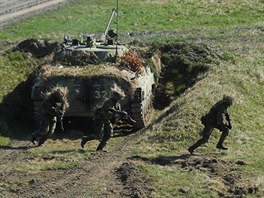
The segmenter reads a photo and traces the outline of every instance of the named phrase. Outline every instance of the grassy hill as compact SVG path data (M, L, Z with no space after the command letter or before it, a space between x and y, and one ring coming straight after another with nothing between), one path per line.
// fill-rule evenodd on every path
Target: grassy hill
M160 44L175 42L189 42L198 44L202 43L220 54L222 58L209 64L209 70L206 76L179 96L175 97L174 101L162 111L156 113L152 123L139 138L135 145L130 145L129 155L131 159L137 163L151 179L153 188L152 197L203 197L234 196L260 197L264 196L264 173L263 144L264 138L263 131L264 109L263 105L264 91L264 39L263 35L264 27L263 18L264 4L263 0L209 0L137 0L133 1L123 0L119 2L120 12L120 32L124 35L129 32L173 31L177 34L163 34L159 36L139 37L139 42ZM111 10L115 6L115 2L111 0L103 0L96 2L89 0L68 6L57 12L52 12L29 19L11 27L0 30L0 38L2 45L0 53L0 101L14 90L18 84L26 80L31 73L41 61L24 55L18 52L8 52L3 49L11 44L27 38L43 38L49 40L61 40L65 32L74 35L80 33L98 33L102 32ZM215 130L208 144L198 149L198 155L191 159L187 154L186 149L199 138L198 132L202 129L200 118L215 102L222 98L223 94L231 94L235 100L233 105L230 109L233 121L233 129L226 142L229 148L228 152L219 152L215 147L220 134ZM8 143L8 137L0 137L0 146ZM120 140L111 138L113 145ZM45 147L42 151L38 149L36 152L48 152ZM72 144L68 144L66 149L71 149ZM4 116L1 112L1 121Z
M263 44L262 30L248 30L242 37L236 37L228 36L216 40L204 40L203 42L207 43L223 52L229 54L230 59L223 61L218 65L211 65L208 75L197 83L178 98L164 111L156 123L149 128L140 142L133 149L133 155L151 159L160 159L167 160L168 166L163 166L152 164L145 167L146 171L154 177L158 191L155 197L172 196L180 196L185 194L178 190L182 188L189 189L187 195L191 196L207 197L208 194L213 197L218 196L214 193L221 191L220 178L209 178L205 176L198 171L190 172L185 169L181 170L177 167L169 166L170 162L183 154L187 153L186 149L196 141L199 137L198 133L202 128L199 119L214 103L222 98L223 94L227 94L232 95L235 99L234 105L229 109L232 116L234 127L226 142L229 148L229 152L218 152L215 146L221 133L215 130L213 136L207 145L198 149L198 154L203 155L210 155L215 154L224 160L235 162L239 160L243 161L249 166L239 166L234 172L250 180L252 185L263 186L263 168L264 162L262 157L263 149L263 141L264 137L262 132L263 128L263 77ZM204 191L192 194L198 187Z

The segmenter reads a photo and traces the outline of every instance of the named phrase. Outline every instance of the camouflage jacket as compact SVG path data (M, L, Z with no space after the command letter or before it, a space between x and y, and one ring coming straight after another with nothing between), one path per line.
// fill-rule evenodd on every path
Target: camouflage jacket
M102 107L97 110L95 117L97 119L102 119L102 121L106 122L110 121L110 119L116 116L115 113L111 112L110 110L112 109L117 111L121 111L121 106L119 102L117 102L115 103L112 99L108 99L103 105Z
M58 103L52 104L51 102L47 101L44 100L41 106L41 110L40 108L41 114L42 116L53 117L55 116L62 117L65 112L66 108L64 104L62 103Z
M211 107L210 111L204 116L203 116L201 120L204 125L215 126L223 125L224 123L224 116L228 113L227 110L228 106L222 101L220 101L215 104L215 105Z

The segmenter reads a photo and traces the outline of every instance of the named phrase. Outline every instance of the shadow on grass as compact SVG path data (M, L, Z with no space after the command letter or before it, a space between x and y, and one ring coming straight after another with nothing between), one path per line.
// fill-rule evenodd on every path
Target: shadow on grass
M32 102L30 97L33 77L32 73L25 82L24 81L17 85L13 91L5 96L0 106L0 130L1 134L10 137L18 139L23 139L24 136L31 133L35 125L33 117L33 107Z

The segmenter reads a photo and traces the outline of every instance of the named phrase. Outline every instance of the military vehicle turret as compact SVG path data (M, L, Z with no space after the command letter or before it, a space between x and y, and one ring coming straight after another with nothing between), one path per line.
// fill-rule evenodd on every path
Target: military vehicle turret
M71 36L65 36L60 50L55 54L53 59L50 64L43 65L39 70L32 89L31 97L34 103L35 119L38 120L38 109L43 99L43 93L53 87L58 85L67 87L69 91L69 108L65 114L65 117L83 117L92 118L96 110L101 107L104 102L111 94L111 88L116 85L123 90L126 96L121 104L123 110L127 111L136 122L132 126L137 130L146 126L150 118L152 108L153 90L155 86L155 80L152 68L160 68L160 62L158 57L154 55L143 59L138 50L130 46L121 45L118 41L118 36L113 30L109 30L110 23L116 11L113 9L105 30L98 40L93 34L81 35L77 38L72 39Z

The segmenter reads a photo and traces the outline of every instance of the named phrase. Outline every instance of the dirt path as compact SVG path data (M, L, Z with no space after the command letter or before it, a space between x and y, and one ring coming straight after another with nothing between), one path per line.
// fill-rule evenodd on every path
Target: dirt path
M157 158L148 158L137 156L129 156L127 153L129 146L138 142L144 130L125 137L109 152L97 152L85 150L82 152L92 152L92 156L86 159L78 160L78 164L75 168L63 170L40 170L18 171L16 165L22 162L38 161L38 158L27 157L27 150L34 149L29 142L13 140L9 146L1 147L0 152L0 190L1 198L18 198L22 197L33 198L45 198L52 197L61 198L70 197L81 198L85 197L112 198L137 197L151 197L151 181L139 168L140 165L149 164L163 166L175 166L183 170L202 173L221 184L223 188L219 192L219 197L232 196L242 197L245 192L252 194L258 191L258 188L243 180L240 175L235 172L238 166L243 166L247 164L243 161L231 162L219 159L219 154L193 155L184 154L179 156L161 156ZM55 157L46 157L42 158L47 164L54 160L60 160ZM74 154L78 154L78 149Z
M27 17L36 15L45 11L50 10L58 9L61 6L67 3L72 2L74 1L70 0L50 0L52 1L44 0L0 0L0 27L10 25L18 21Z
M136 165L135 165L127 159L127 146L135 143L142 132L138 132L130 135L123 138L121 142L117 145L109 152L93 152L91 157L79 161L76 168L64 170L50 170L21 172L16 169L18 164L25 162L36 161L41 160L27 156L28 149L36 149L27 142L15 140L8 146L1 147L0 152L0 179L0 194L4 197L56 197L60 198L69 197L125 197L130 197L143 192L144 197L150 197L149 189L141 184L137 185L137 188L133 187L136 183L134 178L141 178L141 182L146 180L144 174L141 174ZM122 180L118 179L118 170L122 171L119 175L120 178L124 178L122 175L126 178L130 177L130 183L126 181L126 187L123 186ZM50 161L59 159L45 157L47 158L40 159L48 163ZM126 167L120 168L124 163ZM92 152L90 151L84 150L83 152Z

